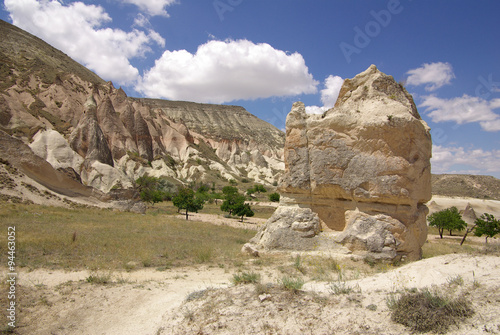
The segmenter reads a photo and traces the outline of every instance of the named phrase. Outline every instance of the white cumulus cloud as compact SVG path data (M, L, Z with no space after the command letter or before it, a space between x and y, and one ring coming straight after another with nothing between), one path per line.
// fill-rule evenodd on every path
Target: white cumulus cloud
M335 105L337 99L344 80L338 76L329 75L325 80L324 84L325 88L320 91L321 97L321 101L323 104L323 106L306 106L306 113L311 114L321 114Z
M142 82L137 85L136 90L149 97L216 103L222 103L242 99L249 99L266 98L276 96L291 96L306 93L316 93L318 83L309 72L302 55L298 53L288 54L265 43L257 44L247 40L229 40L223 41L213 40L199 46L195 55L185 50L165 51L152 68L143 75Z
M474 174L485 174L497 176L500 176L500 150L491 150L491 151L480 149L465 149L462 147L446 147L438 145L433 145L433 150L431 162L432 166L432 173L451 173Z
M423 101L419 106L425 107L429 117L436 123L450 121L460 124L478 122L485 131L500 131L500 115L496 114L493 110L500 108L500 99L494 99L490 101L477 97L472 97L464 94L462 97L447 99L439 98L435 96L427 96L423 97Z
M165 8L175 3L177 0L124 0L124 2L138 6L140 9L148 14L155 16L169 16Z
M13 24L39 37L48 43L64 52L77 61L94 71L106 80L112 80L121 85L127 85L136 82L139 77L139 70L129 63L131 58L140 57L151 50L149 45L153 43L163 46L165 42L159 34L151 30L146 32L135 29L129 32L118 29L105 28L103 25L111 21L110 17L101 6L89 5L79 2L74 2L67 5L55 0L4 0L5 9L10 13Z
M445 85L450 84L451 80L455 77L451 64L442 62L438 62L434 63L427 63L418 68L409 70L407 73L409 75L406 82L407 85L419 86L424 84L427 91L433 91Z

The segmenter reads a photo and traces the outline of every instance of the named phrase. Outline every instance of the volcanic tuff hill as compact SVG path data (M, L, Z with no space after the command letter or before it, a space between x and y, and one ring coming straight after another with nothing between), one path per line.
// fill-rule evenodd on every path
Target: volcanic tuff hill
M486 199L500 200L500 180L492 176L474 175L460 175L441 174L437 175L432 175L432 191L434 195L451 196L466 197Z
M34 36L4 21L0 22L0 130L5 141L10 137L22 140L15 145L29 145L31 151L48 162L55 169L101 191L106 192L113 188L130 187L135 179L144 174L167 178L180 183L199 181L225 183L231 179L245 179L266 184L273 184L284 167L282 159L283 154L284 134L278 129L254 116L241 107L149 99L129 98L122 89L116 89L111 82L106 82L90 71L61 52ZM15 165L19 163L7 150L0 150L3 159Z

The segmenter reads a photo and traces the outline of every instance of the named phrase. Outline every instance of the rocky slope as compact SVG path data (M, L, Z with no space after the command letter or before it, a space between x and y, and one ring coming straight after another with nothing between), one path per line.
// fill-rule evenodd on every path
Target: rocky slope
M450 196L467 197L483 199L487 199L500 200L500 180L492 176L472 175L460 175L440 174L438 175L432 175L432 193L435 195Z
M107 83L90 71L41 40L4 21L0 21L0 129L4 135L21 141L55 170L62 170L84 185L108 193L111 189L131 187L135 179L145 174L166 178L179 184L194 181L225 183L231 179L245 179L266 184L274 183L283 167L282 161L284 134L273 126L257 118L241 107L213 105L184 102L129 98L122 89L116 89L111 82ZM14 160L10 152L2 152L2 158L7 161Z

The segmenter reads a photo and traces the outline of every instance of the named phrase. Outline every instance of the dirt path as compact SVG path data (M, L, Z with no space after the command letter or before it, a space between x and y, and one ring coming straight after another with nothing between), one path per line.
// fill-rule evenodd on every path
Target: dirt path
M111 334L135 335L140 334L156 334L161 325L164 315L169 315L175 308L179 307L190 293L208 288L228 288L230 275L220 268L198 267L200 268L183 268L161 272L151 269L144 269L132 272L111 273L111 284L103 285L90 283L86 280L90 275L109 276L109 273L103 272L97 274L86 271L73 272L38 270L19 274L19 285L29 291L30 295L25 305L33 305L20 315L19 334L80 334L84 335Z
M240 222L238 219L230 218L226 218L222 215L209 214L199 213L189 213L189 220L193 220L198 221L210 223L216 225L221 225L230 226L236 228L242 228L252 230L257 230L263 225L264 225L267 219L257 218L252 217L248 218L244 218L244 222ZM185 219L185 215L177 215L176 217L181 219Z
M457 289L469 292L467 296L472 300L476 314L462 326L451 330L449 334L481 334L486 328L491 334L500 333L500 257L453 254L423 260L365 278L346 280L344 284L355 289L352 294L332 296L330 282L308 281L303 288L304 292L315 292L324 298L305 295L288 295L278 292L272 292L267 301L261 301L256 294L254 285L232 286L229 281L235 271L205 266L169 270L161 272L151 269L144 269L132 272L114 273L111 278L114 283L103 285L86 282L91 273L84 271L73 272L38 270L19 274L19 285L27 295L19 320L18 334L60 334L117 335L196 334L201 328L204 334L262 334L267 328L271 334L297 334L308 328L313 334L328 334L333 331L337 334L409 334L404 327L391 322L385 301L390 293L407 288L440 287L448 291L451 279L461 277L464 283ZM260 273L277 271L276 266L255 268ZM192 294L208 288L218 289L208 295ZM263 283L277 283L273 280L264 279ZM282 308L287 314L276 314ZM185 301L190 294L193 299Z

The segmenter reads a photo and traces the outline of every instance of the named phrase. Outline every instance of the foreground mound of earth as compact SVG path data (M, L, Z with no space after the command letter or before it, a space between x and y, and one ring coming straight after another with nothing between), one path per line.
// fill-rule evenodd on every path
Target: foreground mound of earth
M104 275L83 271L75 272L51 271L42 269L20 274L18 286L23 297L16 334L135 334L410 334L411 330L392 322L386 302L394 293L413 288L434 288L448 294L464 296L471 301L475 314L461 323L451 327L448 334L465 334L500 333L500 258L495 256L452 254L418 261L368 277L357 276L333 282L350 290L346 294L333 293L331 281L308 281L298 293L286 290L276 282L282 277L277 268L254 262L248 264L254 272L261 274L261 284L232 285L230 280L235 272L219 267L196 267L157 271L150 269L108 275L108 284L96 284Z

